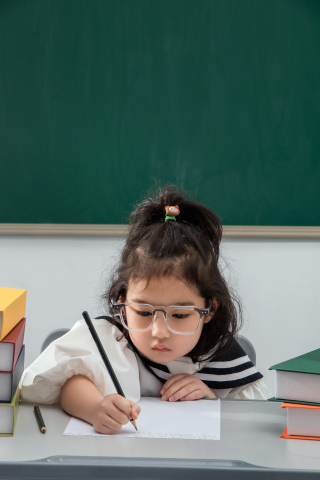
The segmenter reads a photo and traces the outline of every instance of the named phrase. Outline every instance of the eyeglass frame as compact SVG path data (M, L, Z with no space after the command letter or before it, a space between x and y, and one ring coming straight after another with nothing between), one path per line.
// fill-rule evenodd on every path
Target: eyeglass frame
M156 311L162 311L163 315L166 325L170 332L180 335L190 335L194 333L198 330L201 320L205 315L210 315L211 310L213 302L212 300L210 304L207 309L200 308L195 306L186 306L172 305L167 307L159 306L153 306L149 304L129 303L116 303L112 304L112 307L121 311L114 316L120 317L121 323L128 331L141 332L146 332L150 330L156 319ZM179 309L190 308L199 313L199 319L197 327L191 332L178 332L169 327L167 316L167 308L177 308ZM138 329L128 328L123 319L121 308L132 305L136 305L147 306L152 308L152 320L150 326L146 329Z

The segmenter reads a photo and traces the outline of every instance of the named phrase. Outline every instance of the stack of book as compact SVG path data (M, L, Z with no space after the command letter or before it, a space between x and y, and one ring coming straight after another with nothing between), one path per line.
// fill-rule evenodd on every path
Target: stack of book
M298 356L269 368L276 371L276 390L275 397L268 400L283 402L282 408L287 408L287 427L280 438L310 439L315 440L320 440L320 349Z
M25 316L27 291L22 289L4 288L0 287L0 436L13 436L20 398L20 390L18 387L24 368L25 347L23 343L24 339L25 327L26 321Z

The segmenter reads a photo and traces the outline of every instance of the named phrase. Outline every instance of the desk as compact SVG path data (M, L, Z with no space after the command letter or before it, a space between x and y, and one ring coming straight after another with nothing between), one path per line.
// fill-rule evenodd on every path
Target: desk
M80 480L85 478L130 480L159 479L220 479L290 479L320 478L320 441L287 440L279 438L286 426L286 413L279 402L255 401L221 400L221 441L212 441L108 437L62 436L70 417L57 405L43 405L41 409L47 428L46 435L40 434L31 403L20 405L16 430L14 437L0 437L0 479L56 479Z

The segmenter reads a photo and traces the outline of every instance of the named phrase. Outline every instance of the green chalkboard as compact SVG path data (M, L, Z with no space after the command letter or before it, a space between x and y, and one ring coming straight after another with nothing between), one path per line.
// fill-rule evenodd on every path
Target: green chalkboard
M154 183L175 183L192 192L195 199L205 203L216 211L225 225L269 225L320 226L320 4L319 0L0 0L0 170L1 180L0 223L124 224L132 207Z

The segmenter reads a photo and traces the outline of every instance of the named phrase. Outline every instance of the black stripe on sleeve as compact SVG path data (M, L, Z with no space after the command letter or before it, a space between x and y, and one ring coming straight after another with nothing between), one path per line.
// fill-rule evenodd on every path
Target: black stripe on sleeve
M221 376L240 372L244 371L250 368L254 367L253 363L250 361L233 367L227 368L216 368L204 367L196 373L212 374L217 375L221 375Z
M257 372L244 378L226 381L213 381L207 380L203 382L210 388L217 389L234 388L246 385L262 378L263 378L263 375L259 372ZM195 376L199 375L196 372Z

